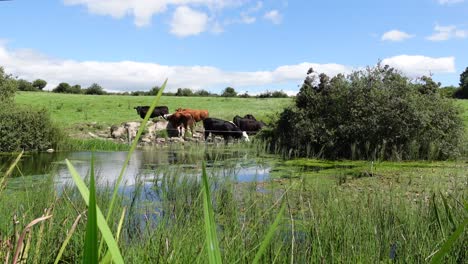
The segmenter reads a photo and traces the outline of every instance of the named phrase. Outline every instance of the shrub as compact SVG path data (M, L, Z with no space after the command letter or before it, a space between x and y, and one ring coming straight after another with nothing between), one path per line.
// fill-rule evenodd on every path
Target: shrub
M416 159L422 158L435 159L444 159L456 156L459 152L459 145L463 132L463 124L458 110L451 100L441 97L438 93L438 85L428 77L421 78L419 83L413 83L394 69L387 66L383 67L379 64L375 67L360 71L355 71L346 77L340 74L331 79L324 74L320 74L318 79L311 68L296 98L295 105L285 109L275 123L274 128L265 138L271 142L271 148L286 153L294 153L300 156L313 155L331 159L345 158Z
M43 109L39 111L15 106L14 107L2 108L0 111L0 152L9 152L18 151L22 149L29 151L33 151L44 150L50 148L56 148L57 143L63 138L61 131L53 124L47 111Z
M0 104L2 108L6 108L6 107L14 102L14 96L17 89L17 83L12 77L12 76L5 73L3 67L0 67Z

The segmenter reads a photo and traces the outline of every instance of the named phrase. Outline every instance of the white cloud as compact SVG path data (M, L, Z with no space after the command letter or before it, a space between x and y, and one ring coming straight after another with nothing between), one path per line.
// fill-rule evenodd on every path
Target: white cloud
M265 13L264 16L265 19L270 21L275 24L280 24L282 21L282 16L278 10L272 10Z
M186 6L179 6L175 11L172 18L171 23L171 28L170 32L175 35L180 37L184 37L192 35L197 35L206 30L208 20L208 16L204 13L196 11Z
M387 64L402 71L404 73L410 77L418 77L423 75L427 75L439 73L455 73L455 57L445 57L435 58L423 56L415 55L399 55L382 60L382 64Z
M382 35L381 40L384 41L393 41L397 42L414 37L414 35L411 35L405 32L404 32L397 30L392 30L387 32L386 32Z
M464 2L464 0L438 0L439 4L445 5L445 4L449 5L459 3Z
M457 27L452 25L446 26L441 26L437 24L434 28L434 33L426 38L427 39L431 41L443 41L448 40L452 38L467 38L468 36L468 30L465 30L457 29Z
M331 76L341 72L350 72L352 68L338 64L303 63L294 65L285 65L269 71L253 71L249 72L243 71L227 71L211 66L172 66L131 61L108 62L92 61L82 61L55 59L36 53L30 50L16 50L12 51L0 45L0 59L7 72L30 81L40 78L48 82L46 89L52 89L62 82L67 82L71 84L79 84L86 87L95 82L103 86L106 90L119 91L147 90L152 86L160 84L167 78L169 79L168 86L169 91L174 91L180 87L189 87L194 90L205 89L219 92L226 87L230 86L238 88L247 87L258 89L263 86L282 84L293 84L287 87L294 87L302 82L306 75L307 70L312 67L319 72L323 72Z
M218 93L227 86L231 86L239 90L248 90L252 93L258 93L274 87L286 88L288 94L292 94L296 85L301 84L305 77L307 70L311 67L318 73L324 73L330 76L334 76L339 73L350 73L354 67L334 63L324 64L307 62L291 65L283 65L272 70L256 71L225 71L217 67L196 65L192 66L164 65L153 63L147 63L131 61L108 62L92 61L82 61L55 59L30 50L10 50L4 45L0 44L0 60L6 72L31 81L40 78L48 82L46 89L52 89L62 82L73 84L79 84L83 87L87 87L93 83L97 83L103 86L107 91L125 91L148 90L155 85L160 85L168 77L168 91L174 91L180 87L189 87L195 90L203 89L213 91ZM455 72L454 57L435 58L420 56L401 55L385 59L381 62L397 68L411 77L415 77L428 74L451 73Z
M153 15L161 14L167 11L169 6L181 7L182 6L196 6L205 7L211 11L221 10L230 7L236 7L244 5L247 0L63 0L65 5L82 5L87 7L88 12L99 15L107 15L118 19L127 16L133 16L135 25L140 27L149 25Z

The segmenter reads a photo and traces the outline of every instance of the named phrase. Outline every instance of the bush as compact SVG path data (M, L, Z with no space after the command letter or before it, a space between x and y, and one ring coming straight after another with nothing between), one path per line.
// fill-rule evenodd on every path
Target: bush
M458 155L459 147L463 132L463 124L458 110L451 100L443 98L438 94L438 85L428 77L421 78L420 82L415 84L394 69L387 66L383 67L379 63L376 67L354 72L346 77L340 74L330 80L325 74L319 74L319 81L311 68L296 98L295 105L284 110L274 125L274 129L264 137L271 142L271 148L289 154L294 153L300 156L318 156L331 159L343 158L348 159L360 158L375 159L445 159Z
M63 138L61 131L53 124L47 111L44 109L37 111L29 108L15 107L3 108L0 111L0 152L7 152L18 151L22 149L29 151L33 151L44 150L50 148L56 148L57 143Z
M5 74L3 67L0 67L0 101L1 109L7 108L10 104L13 104L14 100L14 96L17 89L17 82L13 79L11 75Z

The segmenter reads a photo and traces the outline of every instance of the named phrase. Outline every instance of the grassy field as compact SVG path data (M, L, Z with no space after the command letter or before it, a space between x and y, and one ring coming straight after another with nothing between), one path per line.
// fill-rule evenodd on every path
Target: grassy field
M77 124L97 122L103 126L108 126L121 123L127 121L142 121L133 107L140 105L149 105L154 97L148 96L127 96L107 95L103 96L62 94L43 92L45 93L31 92L19 92L16 96L16 102L21 105L29 105L33 107L43 107L49 110L54 121L64 128L70 128ZM171 113L180 107L184 108L203 109L207 109L212 117L230 120L236 115L244 116L246 114L252 114L259 119L267 121L270 115L280 112L286 106L292 102L292 98L266 99L247 98L199 97L186 97L162 96L160 103L162 105L167 105Z

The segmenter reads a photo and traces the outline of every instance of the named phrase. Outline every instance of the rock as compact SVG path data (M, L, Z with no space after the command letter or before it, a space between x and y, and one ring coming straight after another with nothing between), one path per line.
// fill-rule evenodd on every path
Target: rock
M50 148L46 150L46 152L51 153L55 152L55 150L51 148Z
M161 120L157 121L154 125L155 132L156 131L161 131L166 129L168 125L169 122L164 120Z
M150 138L146 137L145 137L141 139L141 141L147 143L151 143L152 141Z
M111 137L117 139L121 139L126 137L126 129L122 126L113 125L110 129L111 135Z
M88 132L88 136L89 135L93 138L98 138L100 137L95 134L91 132Z

